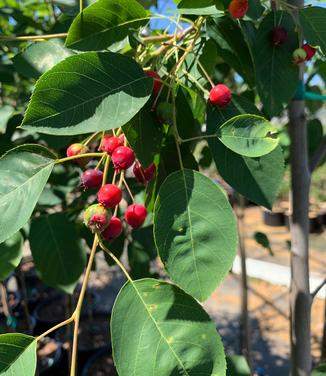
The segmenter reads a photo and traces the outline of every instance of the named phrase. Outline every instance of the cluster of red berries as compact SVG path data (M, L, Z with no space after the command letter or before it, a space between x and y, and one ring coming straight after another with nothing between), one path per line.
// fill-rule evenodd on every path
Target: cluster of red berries
M112 240L117 238L123 232L123 223L116 215L117 209L122 199L121 181L118 187L113 180L112 184L106 184L103 181L104 175L102 171L96 168L85 170L81 176L81 184L84 189L99 189L97 193L97 199L98 203L92 205L87 208L84 214L84 223L94 232L100 233L102 238L106 240ZM141 165L136 159L134 152L130 147L126 146L124 135L119 136L105 135L102 139L101 143L98 149L106 153L111 158L115 171L114 180L117 174L122 172L133 166L133 172L136 179L142 184L146 184L155 177L156 172L156 168L154 163L145 169ZM133 229L142 226L147 216L147 210L143 205L133 204L126 208L125 215L125 220ZM67 150L67 157L87 153L88 147L82 144L71 144ZM85 158L75 159L80 166L84 166L89 160L85 162Z
M231 0L230 4L229 5L229 12L232 17L236 19L239 19L245 16L248 11L249 6L248 4L248 0Z

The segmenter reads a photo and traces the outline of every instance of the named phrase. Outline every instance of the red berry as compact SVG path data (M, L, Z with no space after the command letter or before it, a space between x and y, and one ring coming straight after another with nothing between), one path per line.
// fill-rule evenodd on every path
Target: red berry
M67 148L66 153L67 157L69 157L77 155L86 153L88 151L88 147L80 143L76 143L71 145ZM87 158L82 158L74 160L76 163L81 166L83 166L90 160Z
M139 162L134 163L133 172L136 178L140 183L145 184L146 182L145 171L144 169Z
M87 189L92 188L97 188L101 186L103 177L103 172L98 170L92 169L91 169L84 171L81 177L81 184L83 187Z
M232 99L232 95L229 88L226 85L222 84L218 84L212 88L209 95L209 99L212 104L220 107L224 107L228 105Z
M153 162L149 167L145 169L145 177L148 183L150 181L155 177L156 173L156 166Z
M129 169L127 168L131 167L135 160L135 156L133 150L128 147L124 146L119 146L121 147L116 148L112 154L112 159L114 166L115 169L124 170Z
M111 213L105 208L102 205L98 204L94 204L87 208L84 214L84 224L88 227L94 232L101 232L109 225L111 217Z
M123 141L121 138L113 136L107 135L104 136L99 149L100 150L104 151L111 155L116 148L123 145Z
M146 218L147 214L147 210L146 209L143 205L134 204L129 206L126 210L125 215L125 219L126 221L131 227L136 228L141 227L144 222Z
M161 79L157 72L153 70L148 70L150 71L145 71L145 74L150 77L152 77L154 79L153 92L153 93L158 94L158 93L160 90L162 85L160 81Z
M121 235L123 229L122 222L120 219L114 216L113 216L108 226L101 234L102 238L106 240L111 240L115 239Z
M104 207L109 208L113 208L119 204L122 198L122 193L120 189L120 188L113 184L107 184L100 188L97 196L98 200Z
M317 49L313 47L306 43L306 44L303 45L302 48L306 53L306 58L305 60L307 61L312 59L312 58L315 54L317 50Z
M247 13L248 9L248 0L232 0L229 5L229 9L230 15L234 18L238 19L241 18Z
M281 26L276 26L278 27L274 27L271 33L271 37L272 45L275 46L280 46L286 42L288 35L286 28L285 28Z

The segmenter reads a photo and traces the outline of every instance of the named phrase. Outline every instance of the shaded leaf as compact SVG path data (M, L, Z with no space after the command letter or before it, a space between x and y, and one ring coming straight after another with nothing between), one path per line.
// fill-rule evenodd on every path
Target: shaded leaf
M38 80L24 118L22 128L31 129L39 132L57 135L72 135L97 131L113 129L121 126L128 122L145 104L151 95L153 80L145 75L141 67L132 59L122 55L109 52L98 53L91 52L75 55L67 58L47 72Z
M144 8L135 0L98 0L83 10L74 20L69 29L66 41L66 46L70 48L81 50L90 50L95 51L102 50L116 42L123 40L132 31L147 23L147 14Z
M114 361L120 376L143 376L152 374L156 376L187 375L225 375L226 367L222 342L216 331L215 326L201 306L190 296L174 285L153 279L144 279L126 283L121 290L114 305L111 320L111 330Z
M263 248L267 249L270 255L273 256L274 256L274 254L272 250L268 236L264 233L260 232L256 232L255 231L254 238L258 244L262 246Z
M0 335L0 374L3 376L11 376L15 375L34 376L36 369L36 339L33 337L17 333L5 334Z
M318 365L312 372L311 376L325 376L326 374L326 363L321 363L323 364Z
M326 55L326 9L322 7L313 6L311 7L307 7L299 10L300 21L303 31L304 37L310 45L320 47L324 55Z
M8 105L5 105L0 108L0 134L6 132L7 125L8 121L14 112L14 108L13 107Z
M86 253L81 244L80 238L77 233L74 224L68 219L64 213L57 213L34 218L31 225L29 240L34 261L43 281L48 285L62 290L67 293L72 293L84 269L86 261Z
M194 297L201 301L205 300L213 291L222 280L230 269L234 258L237 239L237 235L234 215L224 191L210 179L195 171L186 169L170 174L161 187L154 207L154 236L159 255L169 275L173 281Z
M234 355L230 356L226 356L227 365L227 371L226 375L229 376L250 376L251 374L250 369L244 356Z
M298 66L292 62L292 53L298 46L298 37L293 20L290 14L282 11L271 12L265 16L260 25L255 39L253 48L256 76L257 90L264 107L264 111L271 117L280 113L293 97L296 90L299 76ZM285 27L288 33L288 37L285 43L279 46L273 46L271 42L271 31L274 26L281 26Z
M178 9L180 13L184 14L197 15L213 15L218 13L223 14L221 10L217 9L223 7L223 3L222 1L212 0L181 0L178 5Z
M47 181L53 169L55 156L47 148L37 145L24 145L13 149L0 158L0 207L2 214L0 217L0 243L16 233L20 228L24 226L29 219Z
M23 238L20 232L18 232L12 236L4 242L0 244L0 281L4 280L8 277L11 272L13 272L20 262L23 252Z

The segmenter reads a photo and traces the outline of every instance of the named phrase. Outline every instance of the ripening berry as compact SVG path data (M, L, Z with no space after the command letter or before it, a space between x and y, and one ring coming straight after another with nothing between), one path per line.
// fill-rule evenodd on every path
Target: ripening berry
M302 48L297 48L299 49L294 50L292 55L293 61L294 64L298 64L302 63L306 60L307 56L307 55L306 51Z
M155 178L156 172L156 166L153 162L150 166L145 169L145 177L147 182L148 182Z
M116 148L112 154L112 161L115 169L124 170L129 169L127 168L131 167L135 160L135 156L133 150L128 147L124 146L119 146L121 147Z
M313 47L306 43L306 44L303 45L302 48L306 53L306 59L304 60L308 61L312 59L312 58L315 54L317 50L317 49Z
M277 26L272 29L271 36L271 41L273 46L279 46L283 45L286 41L288 36L288 32L287 32L286 28L285 28L281 26Z
M122 194L121 189L117 186L113 184L105 184L102 188L101 186L97 196L99 204L100 202L104 207L109 208L113 208L119 204L122 198Z
M118 218L114 216L113 216L110 221L109 225L108 226L101 234L102 238L105 240L112 240L117 238L121 235L123 228L122 221Z
M136 204L134 204L129 206L126 210L125 215L125 219L126 221L131 227L136 228L141 227L144 222L146 218L147 214L147 212L146 208L142 205Z
M133 171L133 172L136 178L140 183L145 184L150 181L155 177L156 171L156 167L154 163L153 163L148 167L145 170L138 161L134 164Z
M103 207L103 206L99 204L96 204L89 206L86 210L84 214L84 224L93 232L101 232L106 228L107 228L110 222L111 216L111 215L110 211Z
M103 177L103 172L99 170L92 169L88 169L82 173L81 180L81 186L87 189L92 188L97 188L101 186Z
M248 0L231 0L230 4L229 5L229 11L231 16L236 19L242 18L247 13L248 9Z
M72 144L67 148L66 153L67 157L69 157L81 154L87 153L88 149L88 147L80 143L75 143L73 144ZM81 167L88 163L89 159L87 158L82 158L74 160L74 162L81 166Z
M156 113L157 119L160 123L172 125L173 123L173 105L170 103L166 102L162 102L160 103L159 103L156 109Z
M230 102L232 98L232 95L230 90L226 85L222 84L218 84L211 89L209 96L209 100L213 105L221 107L226 107Z
M145 74L150 77L154 79L153 92L154 94L158 94L160 90L162 85L160 81L161 79L159 75L156 71L152 70L147 70L149 71L145 71Z
M107 152L110 156L116 148L120 146L123 146L123 140L119 137L111 136L109 135L105 135L101 143L99 150L101 150Z

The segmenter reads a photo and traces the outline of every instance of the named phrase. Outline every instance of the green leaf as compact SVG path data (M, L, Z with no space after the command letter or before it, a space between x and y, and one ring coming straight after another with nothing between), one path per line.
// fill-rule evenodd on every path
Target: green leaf
M14 108L13 107L8 105L5 105L0 108L0 134L6 132L7 125L8 121L14 112Z
M180 13L184 14L197 15L205 15L224 14L218 9L218 5L220 8L223 3L215 0L181 0L178 5L178 9Z
M272 250L270 242L268 237L265 233L261 232L255 232L254 234L254 238L256 242L264 248L268 250L269 254L272 256L274 256L274 252Z
M4 280L8 277L11 272L13 272L20 262L22 257L23 247L23 236L18 232L4 242L0 244L0 281Z
M313 46L319 46L321 49L324 55L326 55L326 8L314 6L305 8L299 10L300 21L303 31L304 37L309 44Z
M311 376L325 376L326 374L326 363L321 363L323 364L318 365L312 372Z
M32 129L39 132L56 135L72 135L112 129L119 127L127 123L145 104L151 95L153 80L145 75L141 67L131 58L110 52L88 52L68 57L43 75L37 82L24 118L22 127L26 129Z
M260 18L263 14L265 9L262 5L260 0L248 0L249 4L248 11L246 15L247 16L252 19L256 20Z
M229 17L225 16L226 17L215 17L207 20L207 28L208 34L216 43L218 54L222 57L224 61L237 71L247 82L250 86L254 86L255 79L254 74L254 64L248 47L238 23L233 20Z
M94 3L83 10L74 20L69 29L66 41L66 46L70 48L81 50L91 50L95 51L102 50L116 42L121 41L136 29L148 22L147 18L147 14L144 8L135 0L99 0Z
M233 152L222 144L219 140L212 138L207 138L208 142L217 168L222 178L238 192L252 201L269 209L271 209L280 187L283 178L284 170L284 159L280 146L270 153L258 158L250 158L242 156ZM224 109L220 109L212 106L208 106L207 113L207 133L212 134L216 132L216 127L220 126L226 121L240 113L259 113L257 109L251 102L246 99L241 97L233 96L232 102Z
M250 376L251 374L250 369L245 358L245 357L237 355L231 355L233 356L228 356L226 357L227 365L227 371L226 375L229 376Z
M280 113L293 97L296 90L299 76L299 69L297 65L292 62L292 53L298 46L298 37L294 23L290 14L286 12L281 11L277 12L270 12L262 21L259 27L254 43L253 48L256 76L257 90L264 107L264 111L271 117ZM274 26L281 26L285 27L288 33L287 41L281 46L273 46L271 43L271 31Z
M74 223L69 220L64 213L56 213L33 219L31 226L29 239L31 250L36 267L40 274L43 281L48 285L62 290L67 293L72 293L84 269L86 261L86 253L83 249L80 239L76 231Z
M24 226L29 219L47 181L53 169L55 156L47 148L37 145L25 145L13 149L0 158L0 207L2 214L0 217L0 243L16 233L20 228Z
M163 135L162 129L158 123L154 118L154 115L151 111L151 104L149 103L127 124L123 128L124 133L128 141L135 152L139 161L144 167L148 167L154 161L155 155L160 152Z
M36 339L33 337L17 333L5 334L0 335L0 374L3 376L11 376L15 375L34 376L36 369Z
M308 148L309 156L312 156L322 141L323 137L323 126L319 119L316 118L309 121L308 120L307 127L307 134Z
M154 235L158 252L171 279L182 288L197 299L204 302L222 280L230 269L235 255L237 239L237 234L234 215L224 191L210 179L197 172L186 169L170 174L161 187L154 207Z
M223 346L214 324L204 310L193 298L177 287L168 283L152 279L143 279L137 281L129 282L122 288L115 302L111 319L111 329L114 360L119 376L138 376L151 375L160 376L183 375L187 376L194 375L207 375L216 376L225 375L226 367Z
M42 74L49 70L55 65L67 57L72 55L74 53L72 51L64 48L61 40L56 39L52 39L51 41L35 43L32 44L23 51L16 55L13 59L14 66L18 73L28 78L38 78Z
M269 153L277 147L279 140L275 136L275 127L263 117L249 114L244 114L240 115L237 115L226 122L221 126L217 128L217 136L222 143L228 148L238 154L249 157L259 157Z

